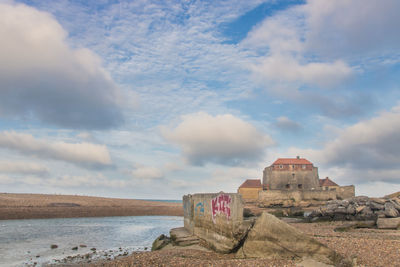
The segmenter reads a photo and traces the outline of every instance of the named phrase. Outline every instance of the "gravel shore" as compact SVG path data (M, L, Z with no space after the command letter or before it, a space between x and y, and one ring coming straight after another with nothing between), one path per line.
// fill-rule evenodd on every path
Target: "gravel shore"
M86 217L130 216L160 215L173 216L182 216L183 212L182 203L177 203L129 199L107 198L82 196L60 195L32 194L20 194L0 193L0 220L21 219L63 218Z
M333 249L344 256L350 258L358 266L400 266L400 230L354 229L347 232L335 232L333 229L342 224L339 222L327 222L325 223L296 223L291 225L297 228ZM233 255L225 255L209 252L187 249L174 249L152 252L144 252L136 253L110 261L105 261L89 264L87 266L97 267L102 266L108 267L123 266L141 266L145 267L168 266L274 266L296 266L297 262L290 260L243 259L235 259Z

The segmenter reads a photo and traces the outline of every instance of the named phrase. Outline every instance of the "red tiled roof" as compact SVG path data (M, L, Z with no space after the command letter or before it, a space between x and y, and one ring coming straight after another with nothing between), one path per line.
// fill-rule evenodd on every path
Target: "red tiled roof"
M272 164L275 165L280 165L295 164L308 165L312 165L312 163L306 159L302 158L279 158Z
M338 186L338 184L337 184L331 180L330 181L329 177L324 178L326 179L319 179L319 182L320 186Z
M261 181L258 179L249 179L245 181L239 188L262 188Z

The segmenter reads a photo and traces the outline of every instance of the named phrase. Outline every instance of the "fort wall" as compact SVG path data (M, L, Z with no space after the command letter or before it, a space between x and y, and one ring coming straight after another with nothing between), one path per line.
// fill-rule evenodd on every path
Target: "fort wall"
M300 169L286 170L288 169L277 170L275 166L265 167L263 174L263 183L264 189L279 190L307 190L318 189L320 188L319 184L318 167L313 167L305 169ZM285 165L282 166L285 167Z

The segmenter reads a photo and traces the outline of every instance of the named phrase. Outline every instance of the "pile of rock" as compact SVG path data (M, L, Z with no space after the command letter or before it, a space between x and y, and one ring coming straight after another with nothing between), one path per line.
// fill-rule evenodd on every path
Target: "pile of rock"
M364 196L359 196L348 199L328 201L326 205L322 206L317 209L313 210L309 216L313 221L320 220L356 220L360 221L367 220L371 220L383 222L385 218L396 218L400 217L400 198L398 196L391 198L371 198ZM390 221L397 221L396 219Z

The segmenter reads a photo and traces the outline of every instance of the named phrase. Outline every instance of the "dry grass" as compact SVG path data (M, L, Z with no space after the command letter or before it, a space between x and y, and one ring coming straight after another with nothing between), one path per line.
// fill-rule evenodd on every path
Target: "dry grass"
M19 219L42 218L59 218L82 217L126 216L155 215L168 215L183 216L182 203L176 203L127 199L93 197L83 196L61 195L31 194L16 194L0 193L0 219Z

